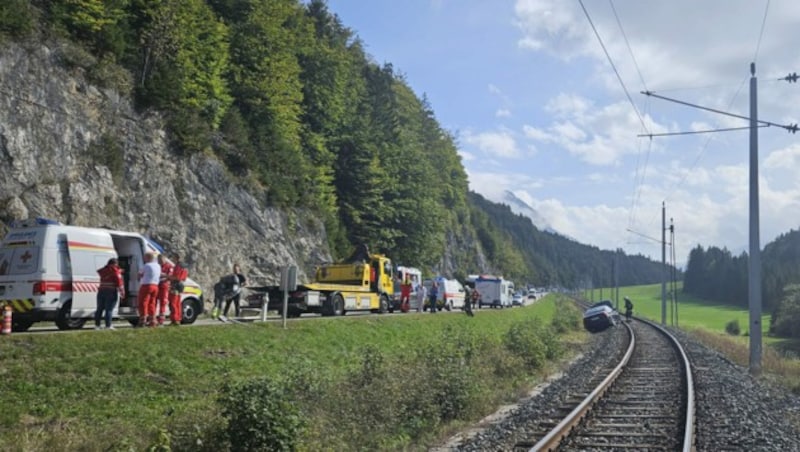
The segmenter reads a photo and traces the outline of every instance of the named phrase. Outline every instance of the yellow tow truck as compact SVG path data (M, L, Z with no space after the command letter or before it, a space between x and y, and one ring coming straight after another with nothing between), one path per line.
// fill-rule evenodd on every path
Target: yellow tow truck
M379 313L385 313L389 311L394 291L392 261L384 255L370 253L365 245L359 245L349 258L340 263L325 264L317 267L313 283L299 284L295 290L289 293L287 316L298 317L304 313L319 313L325 316L339 316L351 311L369 311ZM279 286L249 287L257 294L268 297L268 310L283 309L283 294Z

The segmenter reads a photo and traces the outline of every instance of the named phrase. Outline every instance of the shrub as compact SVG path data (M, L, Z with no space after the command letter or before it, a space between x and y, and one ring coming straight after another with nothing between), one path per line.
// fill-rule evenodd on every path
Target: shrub
M564 302L559 304L559 306L554 315L551 322L551 324L556 334L563 334L568 332L580 330L581 328L581 314L577 307L570 302Z
M543 326L538 319L532 319L514 324L505 335L504 340L505 347L510 351L523 359L526 365L530 369L538 369L544 364L547 354L547 346L542 338L542 334Z
M737 319L731 321L726 324L725 329L726 333L736 336L740 334L740 332L741 332L739 323Z
M275 450L295 450L304 424L297 408L286 391L283 383L268 379L261 378L238 384L225 386L219 400L222 407L222 415L227 421L226 434L232 451Z
M33 32L36 18L33 8L28 0L4 0L0 5L0 36L7 34L14 37L22 37Z
M106 132L90 144L86 152L86 156L91 163L106 166L109 170L115 183L119 184L123 180L125 166L124 157L124 150L117 137L110 132Z

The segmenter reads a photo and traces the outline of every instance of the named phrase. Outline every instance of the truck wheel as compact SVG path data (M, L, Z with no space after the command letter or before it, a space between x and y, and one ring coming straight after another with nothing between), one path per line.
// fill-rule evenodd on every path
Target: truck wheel
M448 300L445 306L445 310L449 312L452 311L452 300Z
M30 320L12 320L12 332L24 332L28 330L34 322Z
M344 315L344 301L342 295L337 293L333 298L332 302L333 314L335 316L340 316Z
M70 300L62 305L57 314L55 322L58 329L62 330L81 329L84 325L87 319L75 319L71 318L71 305L72 301Z
M181 305L182 313L181 324L190 324L194 323L197 319L202 310L199 300L192 298L188 298L183 300Z
M388 312L389 306L389 301L388 297L384 294L380 296L380 303L379 310L378 310L380 314L384 314Z

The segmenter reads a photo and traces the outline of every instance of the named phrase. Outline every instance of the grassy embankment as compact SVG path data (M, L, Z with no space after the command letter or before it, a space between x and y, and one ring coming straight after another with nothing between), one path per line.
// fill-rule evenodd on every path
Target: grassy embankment
M298 413L304 424L297 446L302 450L388 449L425 447L449 432L481 417L499 404L516 398L585 338L579 327L579 312L561 309L562 301L553 296L530 307L501 310L482 310L472 319L462 314L446 315L414 314L386 317L324 319L290 322L287 331L275 323L148 330L86 331L67 334L17 335L0 339L0 442L16 450L140 450L157 444L175 449L217 450L226 448L230 427L218 398L227 383L240 384L265 376ZM555 315L572 323L570 331L555 336L551 322ZM235 409L250 409L244 402Z
M717 304L695 298L679 292L678 297L678 324L680 328L688 331L695 337L704 343L724 353L729 359L743 366L749 366L749 339L747 335L749 322L749 313L747 309ZM763 368L767 373L777 376L784 383L795 391L800 390L800 362L796 358L799 349L796 342L767 335L770 323L770 313L766 313L762 316L763 334ZM624 312L622 297L628 296L634 304L635 314L660 322L661 318L661 284L652 285L627 287L620 288L620 311ZM726 333L725 325L735 319L741 327L741 335L734 336ZM673 324L668 303L667 314L667 324Z

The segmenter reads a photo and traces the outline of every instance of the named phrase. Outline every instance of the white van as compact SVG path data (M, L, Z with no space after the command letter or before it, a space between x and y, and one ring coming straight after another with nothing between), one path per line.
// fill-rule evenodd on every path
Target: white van
M504 308L505 307L511 307L514 288L513 283L501 277L486 275L480 275L475 282L475 288L480 294L480 300L479 307L487 306Z
M400 309L401 287L400 288L402 282L407 281L411 283L411 287L412 289L409 302L410 310L414 311L417 310L417 292L422 283L422 272L416 267L398 266L396 270L394 281L395 283L393 299L389 309L390 312Z
M465 291L463 286L458 280L452 279L448 279L441 277L436 277L435 280L438 284L437 306L439 310L445 309L448 311L455 309L464 309L465 305ZM424 283L430 293L433 280L425 280ZM427 301L425 308L427 310Z
M143 266L143 256L146 252L163 253L162 247L140 234L106 229L67 226L52 220L37 218L14 224L0 245L0 303L12 306L12 326L15 331L26 331L34 322L55 321L59 329L79 329L95 315L99 277L97 270L106 265L110 258L118 257L126 289L126 299L120 302L114 312L114 317L127 319L134 324L138 322L137 302L139 269ZM203 310L203 292L195 281L187 278L182 296L182 323L193 323Z

